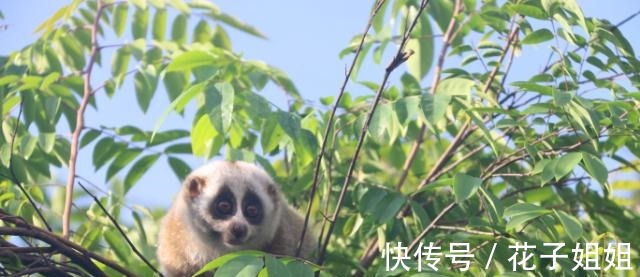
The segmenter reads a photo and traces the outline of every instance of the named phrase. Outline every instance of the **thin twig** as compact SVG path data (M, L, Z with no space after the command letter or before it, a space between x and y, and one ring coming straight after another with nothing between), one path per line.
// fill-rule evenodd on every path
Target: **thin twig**
M409 244L408 248L408 252L413 252L413 251L417 245L418 247L419 242L434 229L436 225L443 216L447 214L450 210L456 206L456 202L452 202L441 211L431 222L420 234L415 237L413 241Z
M429 0L423 0L418 9L415 17L406 31L392 62L385 68L385 72L377 92L359 136L358 142L346 175L332 218L332 222L330 222L324 242L321 247L318 262L319 266L323 264L327 247L331 237L335 225L335 221L339 214L354 170L370 123L377 106L381 98L383 92L387 84L388 79L392 72L401 64L408 59L412 52L410 50L404 51L405 46L410 37L410 35L414 28L417 24L422 13L425 9L429 2Z
M304 239L306 235L312 206L317 189L319 179L320 169L327 142L333 123L334 118L339 104L343 96L351 75L355 67L356 62L359 57L369 30L371 28L373 20L385 1L386 0L378 0L370 16L357 49L353 58L351 65L346 73L345 78L339 92L329 118L327 122L320 149L316 160L313 178L309 200L304 220L303 227L298 245L296 251L296 257L299 257L302 247Z
M163 276L144 256L137 248L128 237L115 218L108 211L102 204L96 196L92 193L79 181L78 184L94 201L98 206L114 225L121 235L126 241L134 252L148 267L161 276Z
M436 229L454 231L458 231L467 233L472 234L490 236L494 236L495 234L496 233L486 231L482 231L468 228L468 227L455 226L441 225L435 225L434 228Z
M442 69L444 65L446 54L451 44L457 33L455 30L457 16L462 10L461 0L456 0L455 7L448 26L443 37L443 45L441 49L435 69L429 94L434 95L441 79ZM427 127L426 123L422 123L410 153L403 167L403 171L401 177L396 185L396 190L400 191L408 175L408 173L423 142ZM378 239L375 238L370 241L368 246L360 259L360 265L364 268L369 267L377 253L378 249L376 247ZM361 275L360 271L357 276Z

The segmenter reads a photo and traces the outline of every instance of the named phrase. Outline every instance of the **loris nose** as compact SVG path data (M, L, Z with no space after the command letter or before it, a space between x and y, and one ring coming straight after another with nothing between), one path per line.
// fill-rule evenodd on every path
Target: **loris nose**
M247 228L245 225L241 224L235 224L233 225L232 226L231 231L233 235L236 239L241 239L245 237L247 233Z

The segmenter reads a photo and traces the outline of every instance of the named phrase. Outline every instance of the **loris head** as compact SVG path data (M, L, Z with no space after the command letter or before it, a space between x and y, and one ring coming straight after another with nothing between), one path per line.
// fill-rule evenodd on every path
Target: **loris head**
M186 204L188 213L187 217L190 227L205 242L214 243L218 250L231 250L254 249L262 247L272 239L280 220L282 198L279 190L272 180L263 170L249 163L237 161L233 162L215 161L196 170L189 175L183 185L181 196Z

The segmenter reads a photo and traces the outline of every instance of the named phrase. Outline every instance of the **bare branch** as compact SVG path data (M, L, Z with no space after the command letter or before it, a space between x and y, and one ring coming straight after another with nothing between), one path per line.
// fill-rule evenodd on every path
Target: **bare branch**
M71 212L76 171L76 165L79 146L79 139L84 126L84 114L92 95L91 80L92 70L99 52L99 46L97 40L100 19L105 7L104 3L100 0L97 0L97 13L91 29L91 46L90 59L86 69L84 70L83 79L83 95L80 104L76 113L76 125L71 138L70 154L68 164L68 172L65 197L65 202L62 220L62 234L64 238L69 238L70 232L70 226Z
M353 58L351 65L346 73L345 78L339 92L329 118L327 122L320 149L316 160L313 178L309 200L304 220L303 227L296 252L296 257L300 256L303 242L306 235L312 205L317 189L322 161L329 135L333 126L333 121L339 104L343 96L351 75L355 67L357 59L359 58L366 38L374 18L386 0L378 0L370 16L357 49Z
M377 92L359 136L359 139L345 179L337 202L335 210L331 219L323 245L321 246L318 261L319 266L323 264L327 247L331 237L335 225L335 221L338 216L351 179L357 161L370 123L387 83L387 81L390 75L398 65L405 61L411 55L411 51L405 51L404 48L410 37L410 35L419 20L420 16L425 9L429 2L429 0L423 0L418 9L415 17L409 26L405 31L403 40L401 42L392 62L387 67Z

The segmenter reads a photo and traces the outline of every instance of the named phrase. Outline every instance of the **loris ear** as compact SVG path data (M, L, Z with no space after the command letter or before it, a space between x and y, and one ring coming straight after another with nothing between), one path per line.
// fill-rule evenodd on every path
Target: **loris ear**
M200 177L192 177L186 181L186 184L188 192L190 199L193 199L199 196L202 192L204 187L205 187L206 183L204 179Z

